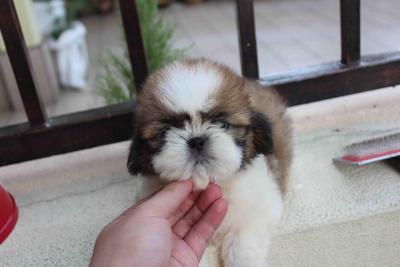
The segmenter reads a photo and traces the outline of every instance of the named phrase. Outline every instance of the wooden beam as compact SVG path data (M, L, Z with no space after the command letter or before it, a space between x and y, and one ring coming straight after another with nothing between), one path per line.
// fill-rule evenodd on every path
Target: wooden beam
M364 57L363 56L359 65L347 66L339 62L335 62L291 72L283 75L266 77L260 81L263 86L270 87L275 87L278 91L287 101L289 105L297 105L337 97L366 91L400 84L400 52Z
M129 102L101 108L50 118L48 127L33 129L27 123L1 128L0 129L0 166L68 152L121 141L130 139L133 125L133 120L132 116L134 108L134 103Z
M24 39L15 8L13 0L2 0L0 3L0 26L7 52L14 74L23 103L25 111L31 126L42 126L46 121L46 114L36 89L37 88L32 69L30 60Z

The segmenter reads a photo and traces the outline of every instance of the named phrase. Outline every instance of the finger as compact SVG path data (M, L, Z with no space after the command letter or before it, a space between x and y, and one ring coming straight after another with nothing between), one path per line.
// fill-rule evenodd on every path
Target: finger
M169 219L169 220L172 226L173 225L187 213L193 206L197 200L200 194L200 191L192 191L189 196L178 208L171 216Z
M175 235L173 235L172 240L173 243L170 261L168 266L173 267L194 266L198 266L198 260L196 255L190 249L184 241L180 238Z
M188 197L192 191L193 187L193 183L192 180L185 180L187 181L173 182L167 185L161 190L157 193L151 198L141 204L138 208L142 212L148 216L162 217L168 219Z
M164 188L162 187L156 190L143 198L137 201L130 207L121 214L118 218L133 215L137 207L141 205L141 204L145 202L149 199L151 198L156 194Z
M189 231L199 220L204 214L211 205L218 199L222 197L222 193L219 186L215 184L210 184L200 196L193 206L187 214L179 220L176 223L173 227L172 231L179 236L183 238Z
M221 198L214 202L209 208L204 215L200 220L187 234L184 238L186 242L191 248L196 255L199 260L200 260L210 240L217 229L222 222L227 212L228 208L228 203L225 199Z

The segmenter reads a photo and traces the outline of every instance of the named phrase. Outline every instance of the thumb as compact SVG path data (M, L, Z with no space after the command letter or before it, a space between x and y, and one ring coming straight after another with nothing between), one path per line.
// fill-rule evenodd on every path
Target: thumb
M167 185L153 196L149 199L140 205L142 212L149 216L153 216L160 217L168 219L189 196L193 189L193 184L192 180L186 180L184 181L173 182Z

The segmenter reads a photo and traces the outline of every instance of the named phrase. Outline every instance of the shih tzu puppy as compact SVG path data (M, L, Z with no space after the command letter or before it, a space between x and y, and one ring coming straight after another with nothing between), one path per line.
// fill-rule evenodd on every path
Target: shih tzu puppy
M286 183L291 162L291 129L285 106L274 90L262 88L256 83L239 76L223 65L204 59L192 59L173 63L164 67L150 75L138 95L135 117L135 130L128 160L128 168L131 174L143 177L146 193L156 189L160 184L176 180L193 179L196 190L202 190L211 182L220 185L225 198L229 203L229 209L224 221L213 238L212 243L201 261L201 266L227 266L256 267L267 266L267 258L271 234L278 223L281 216Z

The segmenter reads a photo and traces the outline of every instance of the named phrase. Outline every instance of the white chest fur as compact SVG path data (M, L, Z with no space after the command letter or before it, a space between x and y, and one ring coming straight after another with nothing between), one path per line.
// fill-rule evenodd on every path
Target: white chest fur
M252 164L231 179L222 182L220 185L222 189L224 198L228 199L229 205L229 209L227 217L224 221L224 226L232 228L245 227L252 224L260 222L266 226L274 226L280 218L282 211L282 198L280 190L276 181L276 177L269 168L263 155L260 155L254 159Z
M208 253L203 260L201 266L218 266L222 263L225 266L250 266L255 267L260 266L267 266L266 258L267 258L271 235L279 221L281 216L283 204L282 197L275 176L268 166L264 157L260 155L255 159L251 165L231 179L227 180L220 184L224 197L229 201L229 208L228 213L223 223L214 237L212 242L213 248L208 249ZM221 263L216 265L216 261Z

